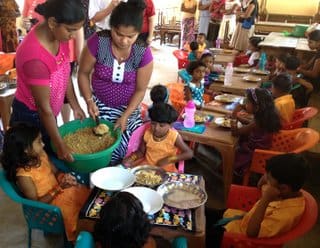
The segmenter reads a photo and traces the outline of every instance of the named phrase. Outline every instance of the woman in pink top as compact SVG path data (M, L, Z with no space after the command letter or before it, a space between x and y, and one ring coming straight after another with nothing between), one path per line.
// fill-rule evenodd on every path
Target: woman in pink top
M68 41L73 37L75 32L83 26L85 16L83 12L81 3L77 0L48 0L48 1L35 7L35 11L44 16L45 20L30 31L18 48L16 56L17 80L17 89L12 107L13 107L13 112L11 117L10 124L23 121L29 122L41 128L42 136L45 144L45 148L50 154L50 139L57 149L57 154L60 159L72 161L73 159L70 151L59 134L56 122L56 118L62 108L64 97L66 96L73 110L75 118L84 118L85 116L76 98L72 84L70 82L70 66Z

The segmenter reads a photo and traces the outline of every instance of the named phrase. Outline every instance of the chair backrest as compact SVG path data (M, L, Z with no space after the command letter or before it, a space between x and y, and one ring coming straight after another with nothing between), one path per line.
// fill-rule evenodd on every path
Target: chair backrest
M179 114L183 110L186 104L184 90L184 84L179 82L178 82L176 83L170 83L166 84L167 89L168 87L169 93L169 99L172 105L176 110Z
M264 174L265 170L266 160L274 156L285 153L300 153L306 151L316 145L319 141L319 133L311 128L298 128L300 129L286 130L281 130L277 133L273 135L272 141L272 145L270 150L265 150L257 149L254 151L250 167L245 174L243 180L243 185L248 185L250 174L254 172L255 173Z
M3 190L6 194L8 196L14 201L22 205L24 216L29 228L32 229L39 229L49 233L64 233L64 225L62 215L60 210L58 207L44 203L27 199L20 196L15 185L8 181L3 170L0 170L0 185Z
M86 231L81 231L77 237L75 245L75 248L93 248L95 247L95 243L93 238L91 234L92 233L90 233Z
M312 118L318 113L318 109L314 107L306 107L304 108L296 109L293 116L293 120L289 123L286 123L282 125L282 129L286 129L286 130L290 129L301 128L304 122Z
M299 237L303 235L307 232L312 229L315 224L317 220L318 212L318 206L316 201L312 195L302 189L301 191L305 199L305 210L301 218L299 223L291 230L283 234L270 238L250 238L243 234L238 234L226 232L225 231L223 241L221 247L228 248L244 247L248 248L267 247L282 247L286 243ZM241 202L246 202L248 206L255 203L252 199L252 197L259 198L260 194L259 190L253 187L242 186L236 185L231 185L228 198L228 203L227 207L234 208L241 206ZM245 200L241 200L237 195L245 196ZM235 197L240 202L235 202ZM239 209L246 210L240 207ZM249 197L246 197L248 193Z
M177 58L178 62L178 69L181 69L186 68L189 62L187 58L188 58L188 53L184 51L180 50L174 50L173 53L173 55Z

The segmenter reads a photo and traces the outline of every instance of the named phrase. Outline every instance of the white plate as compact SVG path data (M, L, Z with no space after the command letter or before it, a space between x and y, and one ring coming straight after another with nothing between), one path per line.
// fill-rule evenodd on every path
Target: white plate
M270 74L270 72L268 71L261 70L257 69L253 69L252 72L254 74L261 75L265 75L265 76Z
M250 82L257 82L261 81L261 78L250 75L246 76L245 77L244 75L243 80Z
M250 69L248 68L239 67L235 67L234 70L235 72L240 73L249 73L250 71Z
M115 167L105 167L107 168L103 168L96 171L91 174L91 183L97 187L105 190L114 191L118 191L126 188L131 186L135 181L135 177L133 173L130 172L130 171L123 168Z
M122 191L131 193L132 194L140 200L143 206L144 211L148 214L153 214L159 211L162 207L164 202L162 196L156 191L146 187L132 187L122 190Z

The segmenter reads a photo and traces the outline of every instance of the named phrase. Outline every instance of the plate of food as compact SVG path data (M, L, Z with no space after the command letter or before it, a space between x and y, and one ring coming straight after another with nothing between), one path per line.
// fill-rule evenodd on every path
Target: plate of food
M168 175L165 171L165 170L160 167L148 165L140 165L142 166L138 166L131 169L131 172L135 175L137 184L149 187L154 187L159 185L166 181L168 179Z
M165 204L171 207L182 209L189 209L196 208L204 204L207 200L207 195L205 191L197 185L189 183L181 182L168 182L158 187L157 191L163 198Z
M241 98L240 96L237 96L229 94L220 94L222 95L218 95L214 97L214 100L219 101L217 102L228 103L238 102L242 99Z
M101 189L112 191L118 191L126 188L132 186L135 181L135 177L133 173L123 168L117 167L108 167L100 169L92 173L90 179L92 184L97 187Z
M200 124L210 121L212 117L209 115L197 113L196 112L194 116L195 122L196 124ZM184 119L185 118L185 114L182 114L182 118Z
M223 49L222 52L226 54L232 54L234 51L235 50L227 49Z
M246 76L245 77L244 75L243 80L250 82L252 82L256 83L261 81L261 78L259 77L254 76L250 75Z
M219 126L227 128L231 128L231 118L226 116L224 117L218 117L214 119L214 123ZM239 121L237 123L239 129L242 126L240 122Z
M224 80L225 76L223 75L219 75L218 77L214 78L213 77L213 81L220 82L224 82Z
M126 189L122 190L123 192L127 192L132 194L137 198L139 199L143 206L143 209L145 213L149 214L153 214L159 211L162 207L164 202L162 196L156 191L152 189L145 187L131 187Z
M258 75L262 75L266 76L270 74L270 72L265 70L254 69L253 68L252 73Z
M234 72L239 73L249 73L250 71L250 69L249 68L239 67L234 67Z

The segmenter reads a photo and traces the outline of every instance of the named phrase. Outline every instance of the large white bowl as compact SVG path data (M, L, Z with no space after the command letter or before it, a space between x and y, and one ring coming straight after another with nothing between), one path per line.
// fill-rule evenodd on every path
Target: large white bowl
M131 186L135 181L135 175L128 170L118 167L107 167L98 170L91 174L91 183L97 187L105 190L114 191L118 191L126 188Z
M159 211L162 207L164 202L162 196L156 191L146 187L132 187L122 190L122 191L131 193L132 194L141 201L141 202L143 206L143 210L148 214L153 214Z

